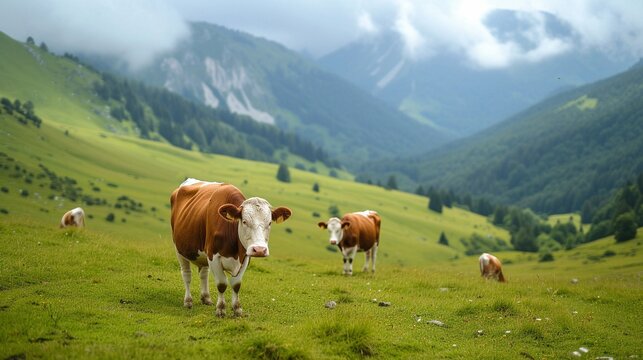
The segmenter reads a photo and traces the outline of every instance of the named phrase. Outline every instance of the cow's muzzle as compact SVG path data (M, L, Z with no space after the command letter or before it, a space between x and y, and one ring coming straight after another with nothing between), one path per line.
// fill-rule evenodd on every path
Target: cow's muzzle
M253 246L251 247L250 247L248 255L255 257L267 257L269 254L268 249L267 247L259 246Z
M330 244L333 245L337 245L338 241L337 243L337 240L330 240Z

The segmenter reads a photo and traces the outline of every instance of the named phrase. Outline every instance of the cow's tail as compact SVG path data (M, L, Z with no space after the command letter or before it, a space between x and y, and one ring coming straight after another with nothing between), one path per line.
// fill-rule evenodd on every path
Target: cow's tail
M376 244L378 244L379 246L380 234L381 219L379 216L376 211L372 211L372 216L368 216L371 218L375 225L376 231Z

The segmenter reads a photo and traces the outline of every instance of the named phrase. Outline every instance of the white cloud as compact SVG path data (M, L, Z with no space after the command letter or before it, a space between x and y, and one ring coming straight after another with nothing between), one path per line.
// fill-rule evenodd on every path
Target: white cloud
M599 50L618 56L643 57L643 2L636 0L447 0L309 0L303 1L281 0L142 0L138 1L116 0L85 1L81 0L1 0L0 5L0 30L22 41L31 34L38 41L45 41L53 50L118 55L134 67L144 64L157 54L172 48L189 33L185 21L205 21L244 31L279 42L295 50L304 50L315 56L322 56L364 35L391 30L401 34L408 59L422 59L444 52L458 54L475 66L498 68L522 62L538 62L570 51ZM519 11L526 26L519 35L531 44L528 48L515 39L498 39L482 22L491 9L509 9ZM545 31L545 18L539 14L543 11L553 14L567 23L573 32L570 38L555 38Z
M363 11L358 15L357 22L357 27L364 32L368 34L373 34L379 32L379 28L377 27L373 21L373 20L368 12Z
M0 18L1 30L20 40L24 40L28 36L34 37L37 42L43 41L47 43L49 48L55 51L76 53L80 52L103 55L117 55L131 67L135 68L147 64L157 54L170 50L181 40L189 34L189 29L182 17L174 8L162 2L117 0L105 1L61 0L9 0L0 2Z
M413 23L412 16L414 9L412 2L408 1L401 1L394 27L395 29L400 35L404 41L406 54L412 60L421 56L420 54L425 48L426 42L423 35L417 30Z

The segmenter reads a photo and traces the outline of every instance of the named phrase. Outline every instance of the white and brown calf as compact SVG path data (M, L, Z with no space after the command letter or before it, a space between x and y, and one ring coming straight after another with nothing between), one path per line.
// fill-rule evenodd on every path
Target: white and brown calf
M330 236L329 240L331 245L337 245L342 253L344 262L343 273L346 275L352 275L353 271L352 265L356 252L364 250L366 259L363 269L363 271L368 271L369 259L371 263L371 271L375 273L376 263L376 257L379 244L381 217L375 211L369 210L345 214L341 219L335 217L331 218L326 222L319 222L318 226L323 229L328 229Z
M479 261L481 276L487 279L495 279L501 282L506 282L506 281L502 272L502 265L499 259L492 255L487 253L483 253L479 258Z
M85 225L85 214L83 209L79 207L73 209L66 212L63 216L60 223L60 228L72 226L83 228Z

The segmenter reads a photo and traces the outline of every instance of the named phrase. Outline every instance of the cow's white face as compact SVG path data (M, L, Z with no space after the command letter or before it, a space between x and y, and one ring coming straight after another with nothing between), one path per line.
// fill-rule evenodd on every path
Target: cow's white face
M336 245L340 242L343 237L343 228L341 220L338 218L334 217L330 218L326 225L327 229L329 232L330 236L329 240L331 245Z
M250 256L263 257L269 256L269 251L268 244L271 227L273 220L278 223L283 222L291 216L291 212L289 209L282 207L272 210L270 205L265 199L255 197L245 200L239 208L231 204L227 204L220 207L219 212L226 220L231 221L238 220L238 231L239 239L242 245L246 250L246 255Z

